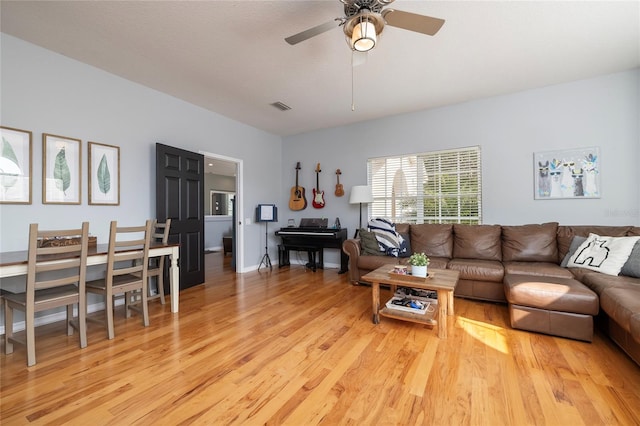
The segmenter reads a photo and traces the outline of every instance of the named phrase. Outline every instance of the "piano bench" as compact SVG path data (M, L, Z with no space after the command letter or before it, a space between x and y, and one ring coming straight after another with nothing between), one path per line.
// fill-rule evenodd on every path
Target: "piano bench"
M278 245L278 249L279 267L288 266L290 265L290 251L306 251L308 254L309 262L305 266L311 269L315 272L318 268L322 269L322 265L318 265L317 259L319 259L317 255L320 251L322 249L314 246L296 245L295 246L289 245Z

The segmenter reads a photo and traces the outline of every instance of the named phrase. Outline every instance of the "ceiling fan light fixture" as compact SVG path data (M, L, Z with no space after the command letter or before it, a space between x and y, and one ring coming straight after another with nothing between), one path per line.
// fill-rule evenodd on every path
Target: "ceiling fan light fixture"
M377 41L377 37L374 24L367 19L361 16L360 21L355 25L351 39L351 46L353 50L364 52L368 51L374 48Z
M384 21L382 17L379 13L364 10L359 13L349 18L344 25L344 31L348 45L353 50L361 52L367 52L375 47L384 27Z

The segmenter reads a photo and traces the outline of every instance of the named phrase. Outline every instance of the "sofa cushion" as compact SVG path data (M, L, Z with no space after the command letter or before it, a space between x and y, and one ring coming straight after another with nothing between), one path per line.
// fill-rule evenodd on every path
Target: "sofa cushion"
M453 259L448 262L447 268L450 269L460 271L459 279L470 280L474 280L494 282L501 282L504 276L504 269L502 263L497 261L487 260L465 259Z
M612 287L606 288L600 296L602 310L606 312L608 316L615 320L619 325L627 331L631 331L630 322L633 315L640 313L640 286L621 286L619 287Z
M410 227L411 225L407 223L396 223L395 226L396 231L404 236L407 235L409 235L410 231Z
M438 257L451 258L453 250L453 237L452 230L453 226L450 224L417 224L410 227L411 240L411 244L413 252L423 252L430 257Z
M627 234L632 228L631 226L571 226L574 235L577 235L587 237L592 233L600 235L604 235L618 237L626 236Z
M569 260L566 266L588 269L610 275L618 275L628 259L630 254L640 237L618 237L602 236L592 233L579 247Z
M360 270L372 271L384 265L390 265L388 270L392 270L394 265L398 265L398 259L394 257L388 256L364 256L360 255L358 259L357 265Z
M598 294L602 294L607 288L635 286L640 287L640 280L636 278L621 276L612 276L581 268L571 268L570 270L574 275L578 279Z
M640 313L635 313L637 314L632 315L630 319L630 333L635 341L640 343Z
M592 315L596 315L599 310L598 296L586 286L574 279L507 274L504 279L505 296L510 304L514 304L548 310Z
M502 226L502 257L503 261L527 261L550 262L558 262L558 252L556 238L558 223L553 221L552 223L524 225L518 226Z
M453 258L489 260L494 260L498 261L502 260L501 239L501 229L500 225L471 225L453 224L453 231L454 242L453 249Z
M535 276L545 276L563 278L574 278L573 274L565 268L563 268L556 264L551 262L502 262L505 270L505 274L517 274Z
M620 273L623 275L633 277L640 278L640 240L634 246L631 252L627 261L623 266Z
M362 255L384 256L385 254L380 248L376 237L374 233L370 231L361 228L358 232L359 237L362 251Z

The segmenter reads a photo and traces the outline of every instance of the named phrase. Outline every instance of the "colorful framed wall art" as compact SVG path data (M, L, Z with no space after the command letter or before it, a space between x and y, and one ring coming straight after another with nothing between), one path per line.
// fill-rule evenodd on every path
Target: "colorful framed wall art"
M534 153L534 199L585 199L601 197L600 173L601 158L598 146L574 149L542 152Z

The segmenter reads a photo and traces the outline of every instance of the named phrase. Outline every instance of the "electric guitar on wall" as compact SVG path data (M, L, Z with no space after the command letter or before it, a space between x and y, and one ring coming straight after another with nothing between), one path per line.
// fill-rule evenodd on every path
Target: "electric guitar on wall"
M292 210L297 211L305 209L307 206L307 201L305 197L305 189L298 185L298 173L301 168L300 166L300 162L298 162L295 168L296 172L296 179L295 186L291 188L291 193L289 203L289 208Z
M313 199L312 204L314 208L323 208L325 204L324 195L324 191L319 190L319 174L321 171L320 167L320 163L317 163L316 172L317 183L316 184L316 188L313 189L313 195L314 195Z
M335 190L335 196L340 197L344 195L344 191L342 183L341 185L339 178L340 180L341 170L339 169L336 170L337 182Z

